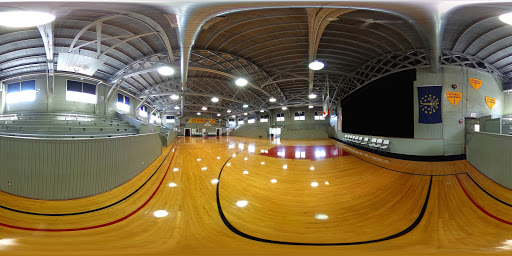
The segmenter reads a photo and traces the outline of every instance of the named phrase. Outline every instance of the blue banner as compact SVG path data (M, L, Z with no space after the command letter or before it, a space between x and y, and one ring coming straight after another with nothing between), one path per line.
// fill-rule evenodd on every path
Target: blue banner
M417 87L418 94L419 112L419 118L418 122L420 123L429 124L442 123L441 100L442 86L425 86L423 87Z

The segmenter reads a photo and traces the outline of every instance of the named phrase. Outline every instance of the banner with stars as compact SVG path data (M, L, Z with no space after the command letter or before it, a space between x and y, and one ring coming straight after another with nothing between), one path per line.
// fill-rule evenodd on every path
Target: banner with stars
M419 112L419 123L430 124L442 123L441 100L442 86L423 86L421 87L417 87L418 94Z

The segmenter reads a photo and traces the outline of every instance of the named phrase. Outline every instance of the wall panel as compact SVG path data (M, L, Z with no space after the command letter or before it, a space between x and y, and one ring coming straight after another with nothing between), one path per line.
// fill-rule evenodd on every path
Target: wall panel
M473 134L473 136L467 148L467 160L482 173L496 182L512 190L512 173L510 169L512 165L512 159L510 156L510 152L512 152L512 136L478 132Z
M46 200L67 199L91 196L108 191L130 180L151 164L161 153L161 143L158 133L123 137L92 139L50 139L7 137L0 136L0 190L20 196ZM10 187L7 182L11 182Z

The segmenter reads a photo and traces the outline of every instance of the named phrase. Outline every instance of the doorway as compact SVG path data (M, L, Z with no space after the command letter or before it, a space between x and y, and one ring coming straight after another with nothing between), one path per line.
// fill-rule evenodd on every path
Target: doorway
M190 128L186 128L184 129L185 133L185 137L190 136L191 136L191 129Z
M474 118L466 117L465 120L465 146L467 146L469 143L473 135L473 133L481 131L480 130L480 121L478 118ZM465 148L464 153L466 153L466 147Z
M217 128L216 130L216 134L217 136L221 136L222 132L221 133L221 128Z

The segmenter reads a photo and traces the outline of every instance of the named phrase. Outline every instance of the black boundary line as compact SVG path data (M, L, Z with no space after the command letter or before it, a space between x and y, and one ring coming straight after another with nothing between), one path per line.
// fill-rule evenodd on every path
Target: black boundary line
M422 174L412 173L396 170L392 169L382 166L379 165L363 159L359 157L354 154L351 153L349 154L360 160L376 166L381 168L395 172L412 175L421 176L437 176L435 177L442 176L453 176L461 174L466 174L466 172L457 173L451 174L440 174L436 175L432 174ZM329 141L327 141L333 145L336 145L334 144L333 144ZM346 145L349 146L351 145ZM341 141L340 143L342 143Z
M152 178L157 172L163 164L172 151L173 147L177 145L177 140L172 144L176 144L174 146L173 145L164 159L149 178L138 188L134 191L125 197L109 205L94 209L86 211L70 213L41 213L25 211L7 207L0 204L0 208L19 213L42 216L67 216L78 215L95 212L98 211L111 207L120 203L132 196L146 185Z
M387 155L392 158L411 161L435 162L442 162L453 161L466 160L466 154L453 155L447 156L442 156L430 155L426 156L410 155L395 153L389 152ZM334 137L328 137L331 139L339 141L341 143L351 146L356 147L339 139ZM361 150L369 152L368 150L360 148ZM372 153L380 155L384 155L382 154L373 152Z
M512 204L510 204L496 197L490 193L478 184L469 174L469 173L466 172L465 174L471 179L473 183L477 185L481 190L494 199L501 203L510 207L512 207Z
M223 213L220 203L219 193L220 179L221 174L226 164L231 158L231 157L225 162L222 168L218 178L219 182L217 185L217 203L219 211L220 216L224 223L232 232L245 238L257 241L277 244L300 245L323 246L348 245L352 245L370 243L388 240L401 236L409 232L416 227L423 216L426 209L426 205L430 195L432 180L433 176L455 176L461 174L466 174L472 181L476 185L484 192L492 198L501 203L510 207L512 207L512 205L498 198L490 193L482 187L473 179L469 173L465 172L452 174L438 175L431 175L410 173L391 169L386 167L381 166L365 160L353 154L351 155L360 160L384 169L404 174L422 176L429 176L431 177L428 194L422 211L414 223L409 227L403 231L393 235L380 239L368 241L348 243L341 243L337 244L323 243L315 244L317 243L305 243L285 242L269 240L255 237L244 233L240 231L231 225ZM344 144L344 143L336 139L331 137L330 139L332 139ZM337 146L328 140L327 140L331 145ZM241 152L240 150L237 154Z
M429 174L430 178L429 186L426 198L421 211L417 218L410 226L403 230L397 233L383 238L365 241L354 242L336 243L311 243L289 242L272 240L255 237L247 234L237 229L228 221L223 212L221 207L219 191L221 175L224 168L229 161L233 157L231 157L226 160L219 173L217 186L216 193L217 205L219 212L221 218L226 227L236 234L242 237L255 241L276 244L294 245L309 246L337 246L356 245L373 243L390 240L404 235L408 233L414 229L421 221L426 211L428 205L432 184L433 177ZM237 154L243 151L243 150L236 153Z

